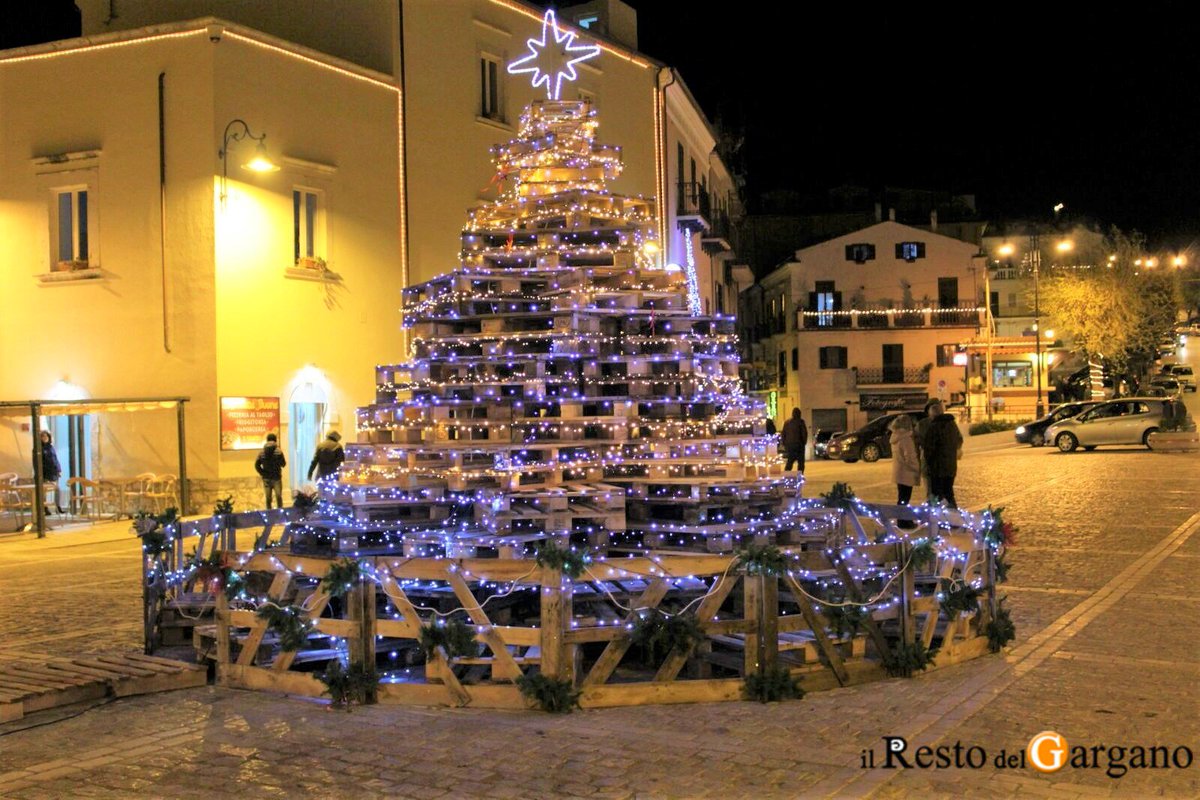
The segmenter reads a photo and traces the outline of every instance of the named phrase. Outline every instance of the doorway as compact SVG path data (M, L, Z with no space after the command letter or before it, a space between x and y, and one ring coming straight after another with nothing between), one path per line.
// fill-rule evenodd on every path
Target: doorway
M55 488L55 501L60 506L66 508L69 500L74 514L75 499L67 494L68 479L77 477L91 480L93 471L92 415L80 414L76 415L53 415L42 418L41 429L50 433L61 470L61 475Z
M288 463L290 470L290 488L297 491L307 480L307 469L313 458L323 430L328 399L324 391L313 383L306 382L297 386L289 398Z

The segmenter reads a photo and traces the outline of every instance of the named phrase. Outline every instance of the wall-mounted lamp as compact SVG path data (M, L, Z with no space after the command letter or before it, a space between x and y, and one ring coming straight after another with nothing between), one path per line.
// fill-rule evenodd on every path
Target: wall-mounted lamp
M270 160L265 147L265 133L258 136L252 134L246 122L239 118L233 120L226 126L223 137L223 144L217 156L222 159L222 177L220 191L220 200L224 205L227 195L227 176L228 156L230 144L246 139L256 141L257 145L253 157L242 165L245 169L261 173L279 171L280 167ZM240 125L240 130L234 127Z

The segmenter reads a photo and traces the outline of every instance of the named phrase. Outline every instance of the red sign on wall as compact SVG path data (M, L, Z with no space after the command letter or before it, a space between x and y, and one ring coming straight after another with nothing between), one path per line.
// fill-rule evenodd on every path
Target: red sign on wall
M280 423L280 399L276 397L220 397L220 450L256 450L262 447L268 433L279 433Z

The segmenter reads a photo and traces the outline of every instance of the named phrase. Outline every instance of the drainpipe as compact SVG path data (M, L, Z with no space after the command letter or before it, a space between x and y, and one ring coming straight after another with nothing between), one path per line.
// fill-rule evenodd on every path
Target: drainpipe
M172 353L172 334L170 324L170 286L166 260L167 240L166 179L165 152L165 71L158 75L158 110L160 197L160 264L162 287L163 345L165 353Z

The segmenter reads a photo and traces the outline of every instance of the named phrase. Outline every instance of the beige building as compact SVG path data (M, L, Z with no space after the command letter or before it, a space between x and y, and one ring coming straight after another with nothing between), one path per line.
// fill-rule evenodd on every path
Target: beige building
M956 352L987 320L978 300L984 284L978 246L936 233L887 221L796 251L795 258L763 278L753 291L762 306L755 327L761 334L753 345L761 373L753 378L759 394L765 395L779 424L798 406L811 430L850 430L887 411L921 408L931 396L953 403L964 400L964 366L954 364Z
M398 310L401 288L454 268L466 209L496 196L489 147L513 138L521 109L542 92L504 69L543 28L542 9L515 0L426 0L329 3L198 0L121 2L80 0L84 38L0 53L0 242L9 267L0 276L10 310L0 322L0 398L189 396L186 417L194 506L204 508L220 493L238 492L239 508L258 497L251 450L222 449L220 398L276 398L289 467L284 481L295 487L320 434L331 427L353 437L353 409L373 399L375 363L396 361L405 351ZM562 20L578 19L582 39L599 30L600 58L582 64L567 92L592 100L600 116L599 139L620 146L626 167L613 189L657 201L663 262L694 266L697 308L733 314L740 273L732 268L727 218L740 212L733 180L714 153L715 133L676 72L636 51L636 17L628 6L613 0L565 9ZM92 477L177 472L174 414L95 415L71 460ZM0 421L0 471L29 475L31 442L27 421ZM258 142L236 136L220 159L227 124L232 134L260 136L280 171L258 174L241 169ZM62 448L68 423L48 421Z

